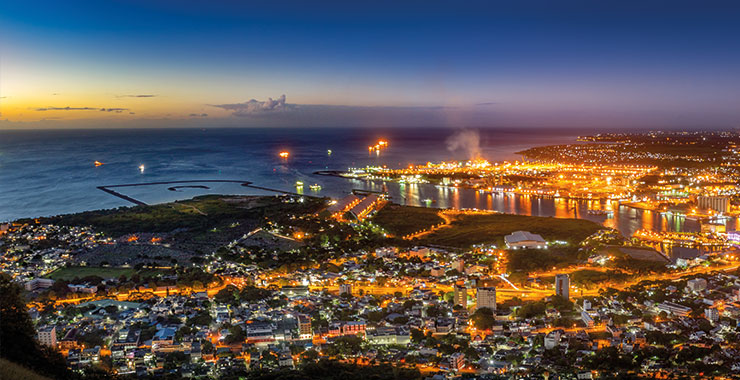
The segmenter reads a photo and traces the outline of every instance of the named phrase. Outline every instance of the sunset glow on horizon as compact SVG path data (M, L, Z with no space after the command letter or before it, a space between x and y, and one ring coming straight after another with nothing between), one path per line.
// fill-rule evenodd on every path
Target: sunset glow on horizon
M380 125L387 126L557 126L602 127L619 126L734 127L740 119L737 103L740 85L740 52L734 48L740 31L737 6L731 3L698 10L683 2L656 2L649 4L611 4L570 1L556 5L546 2L526 6L476 1L463 8L440 2L425 3L423 7L385 3L363 6L344 3L313 5L297 2L251 5L227 2L206 7L197 2L129 2L108 4L104 9L87 0L63 4L46 0L31 10L21 2L5 2L0 7L0 128L31 126L74 126L74 120L116 121L120 126L140 126L142 121L189 120L187 125L302 126ZM286 101L279 108L261 107L265 102L286 95Z

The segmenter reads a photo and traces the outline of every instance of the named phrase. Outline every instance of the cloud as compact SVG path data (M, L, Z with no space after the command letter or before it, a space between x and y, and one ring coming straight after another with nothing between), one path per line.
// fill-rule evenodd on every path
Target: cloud
M189 117L208 117L208 114L206 113L196 114L198 113L193 113L189 114Z
M66 107L48 107L36 108L33 110L38 111L82 111L93 110L97 110L100 108L92 107L72 107L68 106Z
M48 111L94 111L109 112L120 113L124 111L128 111L128 108L109 108L87 107L72 107L68 106L66 107L45 107L33 108L33 110L41 112Z
M220 108L231 111L234 116L247 116L255 114L268 113L289 110L293 108L293 105L286 104L286 97L284 94L276 99L269 98L265 101L260 101L253 99L243 103L225 104L211 105L211 106Z
M153 94L124 94L126 95L121 95L115 96L118 98L149 98L156 97L159 95Z

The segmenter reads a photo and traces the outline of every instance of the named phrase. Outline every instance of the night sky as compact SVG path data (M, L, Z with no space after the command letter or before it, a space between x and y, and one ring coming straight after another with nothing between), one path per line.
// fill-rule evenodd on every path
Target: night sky
M8 1L0 3L0 128L67 127L260 126L427 126L474 127L719 128L740 127L740 2L615 1L448 1L236 2L196 1Z

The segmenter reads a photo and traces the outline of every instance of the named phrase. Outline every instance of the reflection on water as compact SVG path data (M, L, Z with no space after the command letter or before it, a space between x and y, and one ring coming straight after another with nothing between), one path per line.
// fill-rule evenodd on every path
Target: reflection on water
M402 204L426 207L425 199L431 199L430 207L445 208L470 208L490 210L506 213L550 217L587 219L618 230L626 237L631 237L635 231L642 229L657 231L700 232L700 225L698 221L687 219L683 216L671 214L663 214L649 210L637 209L621 205L617 201L605 200L579 200L549 197L538 197L527 195L480 193L476 190L445 187L427 184L407 184L385 183L393 201ZM701 253L697 249L678 247L660 246L656 248L674 257L693 257ZM383 187L382 182L369 182L351 179L352 188L381 191ZM587 212L591 209L613 211L613 217L608 218L604 215L592 215ZM730 219L725 222L728 230L734 230L738 224L738 219Z

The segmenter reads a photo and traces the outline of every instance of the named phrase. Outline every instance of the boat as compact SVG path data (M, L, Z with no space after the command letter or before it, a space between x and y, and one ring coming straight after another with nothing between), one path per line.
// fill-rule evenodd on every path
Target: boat
M94 160L94 164L96 167L104 165L105 164L101 162L96 160L95 162Z
M295 187L303 187L304 183L302 181L298 181L295 183Z
M314 184L310 186L310 189L314 191L318 191L321 190L321 186L317 184Z

